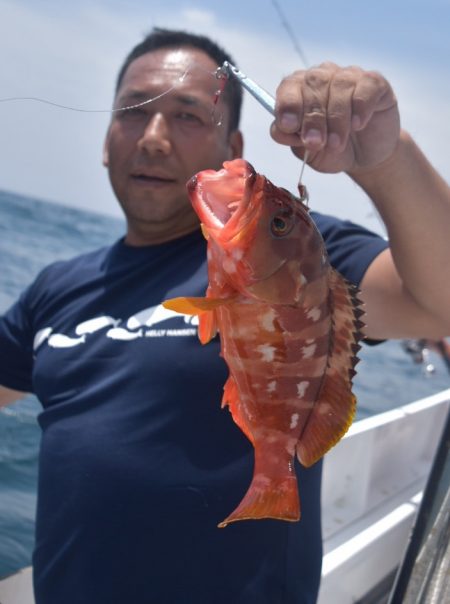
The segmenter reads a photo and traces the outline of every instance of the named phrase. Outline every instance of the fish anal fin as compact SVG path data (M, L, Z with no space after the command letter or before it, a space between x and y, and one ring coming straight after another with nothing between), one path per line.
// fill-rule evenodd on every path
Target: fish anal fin
M242 406L239 397L238 389L235 381L232 375L230 374L224 386L224 391L222 399L222 407L228 405L233 420L254 446L255 444L254 438L248 426L242 411Z
M297 457L302 464L308 467L317 461L343 437L353 421L356 410L356 399L352 392L352 379L355 374L355 367L358 361L356 354L360 347L358 343L362 338L361 328L363 325L360 319L362 315L361 302L357 297L358 290L334 270L330 268L330 308L332 319L332 332L330 336L330 347L327 367L320 392L297 444Z

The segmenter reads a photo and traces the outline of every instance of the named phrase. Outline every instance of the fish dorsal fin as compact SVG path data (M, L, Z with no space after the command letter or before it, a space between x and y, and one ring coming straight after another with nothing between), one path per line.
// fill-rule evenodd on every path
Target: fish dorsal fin
M341 439L352 423L356 409L356 399L352 392L352 379L356 373L354 368L358 361L356 354L360 347L358 343L362 336L361 329L364 325L359 318L364 314L361 308L361 302L357 297L358 290L333 269L330 269L330 308L332 319L332 333L330 339L330 349L327 367L320 392L297 445L297 455L300 462L307 467L313 464Z

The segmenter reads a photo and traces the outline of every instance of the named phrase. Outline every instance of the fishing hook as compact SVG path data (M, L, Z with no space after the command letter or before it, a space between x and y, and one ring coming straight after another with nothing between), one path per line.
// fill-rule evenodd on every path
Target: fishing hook
M218 79L228 78L232 76L240 82L243 88L247 90L272 116L275 116L275 98L253 80L229 62L225 61L221 66L217 68L215 74ZM301 201L307 203L309 198L306 187L301 183L304 170L308 157L308 150L305 150L298 185Z

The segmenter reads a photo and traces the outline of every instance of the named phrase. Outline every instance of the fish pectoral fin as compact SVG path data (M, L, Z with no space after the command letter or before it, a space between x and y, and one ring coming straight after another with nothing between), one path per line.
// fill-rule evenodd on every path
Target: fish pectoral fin
M211 311L220 306L231 303L231 299L227 298L192 297L176 297L162 302L163 307L169 310L172 310L181 314L194 315L199 315L206 312Z
M179 297L167 300L162 303L164 308L186 315L199 315L199 328L198 333L201 344L206 344L216 336L218 329L217 318L215 310L221 306L232 304L236 297L222 298L207 297Z
M216 313L213 309L212 311L206 312L202 312L199 317L199 324L198 335L199 339L202 344L206 344L216 336L218 329Z
M163 301L162 306L167 309L177 312L181 314L194 315L198 315L203 312L205 312L210 309L205 308L204 301L208 299L202 297L178 297Z
M300 462L307 467L315 463L343 437L353 421L356 410L356 398L352 393L352 380L356 372L354 368L358 361L356 354L360 347L358 343L362 336L361 329L363 324L359 318L364 314L361 308L361 302L357 297L357 289L331 268L330 281L330 304L333 328L330 340L328 363L319 397L316 402L297 445L297 455Z

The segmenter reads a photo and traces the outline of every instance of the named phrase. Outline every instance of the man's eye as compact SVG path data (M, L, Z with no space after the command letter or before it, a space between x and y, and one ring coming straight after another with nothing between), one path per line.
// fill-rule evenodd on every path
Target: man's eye
M185 123L193 125L198 125L200 126L204 124L204 117L194 113L188 112L179 112L176 116L177 119Z
M146 115L144 110L138 107L134 108L132 108L117 112L117 116L121 119L133 119L140 118Z

